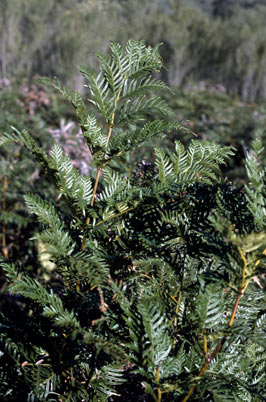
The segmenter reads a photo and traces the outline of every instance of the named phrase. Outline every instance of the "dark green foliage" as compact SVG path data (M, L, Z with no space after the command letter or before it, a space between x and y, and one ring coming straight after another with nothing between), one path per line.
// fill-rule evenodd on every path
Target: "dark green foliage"
M174 151L154 148L154 160L140 162L125 174L116 167L127 159L129 152L158 136L183 133L180 124L152 118L154 113L167 116L171 111L167 103L150 92L166 87L154 77L162 62L157 48L148 47L143 41L130 40L124 48L111 42L109 56L99 55L100 67L98 73L82 67L81 71L88 82L90 109L76 92L63 88L58 81L43 80L60 91L74 106L84 139L92 155L92 165L98 171L83 175L55 142L48 153L27 131L16 129L1 136L1 145L15 141L25 146L39 163L44 173L56 189L56 195L41 196L32 190L23 196L27 207L36 217L41 227L34 237L43 244L54 267L54 276L46 280L29 275L26 263L15 264L2 257L1 264L9 284L5 294L7 306L13 306L3 310L1 323L0 358L1 375L0 392L4 401L16 400L19 391L26 401L113 401L124 400L187 401L218 401L265 401L265 300L263 295L266 241L266 196L265 191L266 169L260 160L264 148L258 139L246 157L248 183L245 188L235 187L222 176L220 168L233 156L233 147L194 139L185 146L177 139ZM131 387L139 393L129 394ZM62 205L55 202L60 197Z

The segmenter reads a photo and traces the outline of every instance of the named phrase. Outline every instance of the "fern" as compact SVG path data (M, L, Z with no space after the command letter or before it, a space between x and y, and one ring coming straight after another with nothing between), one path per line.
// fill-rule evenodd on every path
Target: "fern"
M4 308L1 322L0 389L4 396L17 397L19 389L23 389L23 399L30 401L114 401L121 397L129 400L128 391L131 385L141 393L140 398L159 402L197 400L216 401L265 400L265 303L263 294L266 246L265 227L265 168L261 160L262 144L256 141L246 160L249 183L243 188L235 187L223 178L222 168L233 155L235 149L194 139L185 145L177 139L174 152L154 148L154 160L140 162L127 173L121 167L125 160L130 160L129 153L148 142L153 146L153 139L186 130L179 123L153 117L154 111L172 119L171 108L154 93L168 88L154 76L163 65L157 48L148 47L144 41L129 40L125 47L111 41L109 55L98 54L99 68L97 72L85 67L80 68L88 89L89 108L78 93L63 87L58 80L42 79L71 102L75 109L83 138L91 153L96 172L86 176L73 166L72 161L56 143L47 153L27 131L14 128L1 136L0 145L15 141L23 145L41 166L44 174L56 189L57 194L52 200L30 192L23 196L27 207L38 223L33 239L42 244L54 265L47 278L31 274L31 267L1 258L1 265L8 283L4 297L13 308ZM4 212L3 217L9 223L9 214Z
M265 169L261 165L260 156L264 149L261 142L258 140L253 142L253 151L247 154L246 163L246 168L248 176L250 182L250 186L246 185L246 195L248 202L249 208L253 214L255 218L255 223L260 231L265 228L266 205L265 204L265 181L266 173Z

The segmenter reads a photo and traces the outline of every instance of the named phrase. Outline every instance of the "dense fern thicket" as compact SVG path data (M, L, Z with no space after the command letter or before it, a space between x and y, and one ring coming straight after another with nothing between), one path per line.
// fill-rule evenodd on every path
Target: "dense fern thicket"
M84 142L90 151L90 171L82 173L55 140L51 147L43 146L28 131L15 127L1 135L0 144L5 147L14 142L27 149L55 190L50 192L32 190L23 196L28 210L35 215L38 229L34 234L34 240L42 244L53 266L53 275L47 278L32 276L27 261L15 262L5 254L0 261L8 283L3 295L6 303L1 314L0 367L0 393L4 401L147 401L265 401L265 310L264 279L266 248L266 168L263 162L263 148L261 140L255 140L246 154L247 185L237 187L222 176L221 169L234 155L234 147L195 138L184 144L178 138L189 130L173 120L172 110L165 100L154 94L168 88L155 77L163 65L157 47L153 48L140 41L130 40L123 49L118 43L111 43L109 54L97 54L101 66L97 71L79 67L87 83L89 107L77 92L63 87L59 81L41 80L59 91L74 106ZM150 161L143 160L125 170L117 167L124 166L135 148L135 156L147 141L153 145L155 138L175 135L175 150L156 148Z

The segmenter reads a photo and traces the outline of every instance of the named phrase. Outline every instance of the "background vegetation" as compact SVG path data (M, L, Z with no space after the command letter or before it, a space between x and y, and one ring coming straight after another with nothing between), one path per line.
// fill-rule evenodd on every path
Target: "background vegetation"
M201 87L210 84L221 84L226 91L239 95L244 99L264 99L266 95L266 81L265 77L266 63L265 28L266 8L266 1L244 0L189 0L185 1L175 0L136 0L132 1L122 0L49 0L42 2L35 0L2 0L0 6L0 70L3 78L32 77L36 74L41 75L58 76L64 81L70 80L72 84L75 76L76 86L80 84L75 65L92 63L91 52L105 50L110 40L119 41L125 43L129 38L144 39L152 45L159 42L165 43L161 50L166 69L161 72L163 78L172 86L189 85L193 82L201 82Z

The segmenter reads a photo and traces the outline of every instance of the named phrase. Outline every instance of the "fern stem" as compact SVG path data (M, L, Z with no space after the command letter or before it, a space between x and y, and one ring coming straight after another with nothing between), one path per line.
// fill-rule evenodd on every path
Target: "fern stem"
M100 167L98 167L97 174L95 182L92 196L90 204L91 204L92 207L94 204L94 202L97 190L98 185L101 172L102 168Z
M241 296L242 298L243 292L244 294L242 287L239 292L233 308L233 309L228 325L230 327L232 326L235 316L239 303Z
M110 122L109 127L105 149L109 148L108 147L112 132L112 131L114 124L115 113L112 114L111 123ZM117 103L119 101L121 93L122 88L121 87L115 99L115 103Z
M203 344L204 350L204 355L206 361L208 357L208 350L207 341L206 328L204 328L203 333L203 340L204 346Z
M97 172L95 183L94 185L93 192L90 204L93 206L99 182L100 176L102 169L102 167L98 167ZM111 136L114 123L115 113L113 113L112 116L111 122L109 125L106 143L105 148L107 150ZM84 251L85 247L86 238L84 234L82 241L82 243L81 250ZM122 88L121 88L118 93L116 97L115 102L116 102L119 100ZM89 225L90 221L90 217L88 217L86 221L86 225Z
M162 398L162 393L159 387L157 389L157 402L161 402ZM159 365L156 369L156 380L159 384Z
M196 377L202 377L208 367L209 364L211 360L209 359L207 360L206 360L202 367L198 376ZM190 397L194 391L196 387L194 384L189 390L188 393L185 398L182 399L182 402L186 402Z
M177 345L176 344L177 325L177 316L178 312L182 297L182 293L180 291L179 293L178 300L176 300L175 296L171 295L170 297L173 299L176 304L176 307L174 321L174 335L173 346Z

